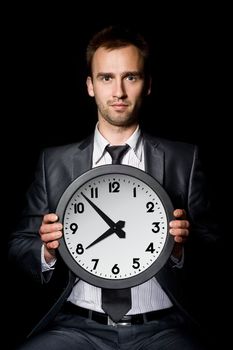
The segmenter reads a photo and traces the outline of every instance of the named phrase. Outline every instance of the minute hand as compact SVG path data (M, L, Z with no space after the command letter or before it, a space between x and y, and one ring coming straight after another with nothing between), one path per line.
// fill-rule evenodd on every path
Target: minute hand
M81 194L88 202L96 211L108 225L111 229L113 229L116 234L117 234L119 238L124 238L125 236L125 232L120 228L118 223L116 223L113 221L99 208L87 197L81 192Z

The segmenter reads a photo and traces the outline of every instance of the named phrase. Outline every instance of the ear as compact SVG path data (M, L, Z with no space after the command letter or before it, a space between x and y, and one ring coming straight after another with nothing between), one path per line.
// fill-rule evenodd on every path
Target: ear
M89 75L86 80L87 89L89 96L94 97L95 93L94 95L94 92L93 86L92 79Z
M145 91L146 95L146 96L150 95L151 91L152 79L153 78L149 77L147 82Z

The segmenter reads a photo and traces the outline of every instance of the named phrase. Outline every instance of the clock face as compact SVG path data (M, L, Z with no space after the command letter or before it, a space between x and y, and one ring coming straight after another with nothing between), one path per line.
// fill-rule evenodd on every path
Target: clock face
M66 190L60 200L57 209L57 214L63 224L63 237L60 242L59 252L70 269L80 278L98 287L111 288L124 288L143 283L157 273L165 263L171 253L174 241L169 233L169 222L172 218L173 207L167 194L158 182L148 174L134 167L122 165L105 165L92 169L75 180Z

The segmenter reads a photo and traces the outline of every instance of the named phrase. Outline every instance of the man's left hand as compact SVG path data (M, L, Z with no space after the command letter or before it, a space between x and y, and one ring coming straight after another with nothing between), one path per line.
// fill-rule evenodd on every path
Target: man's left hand
M175 209L173 213L173 214L176 219L169 222L170 229L169 232L174 238L175 243L172 254L175 257L179 259L181 257L183 244L185 243L188 237L189 233L190 224L188 220L186 220L186 213L184 209Z

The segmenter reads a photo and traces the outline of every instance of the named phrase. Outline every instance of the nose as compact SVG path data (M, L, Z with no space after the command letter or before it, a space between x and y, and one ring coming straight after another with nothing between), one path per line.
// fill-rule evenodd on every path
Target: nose
M115 83L113 89L113 97L119 99L117 100L126 98L126 93L123 80L121 79L115 79Z

